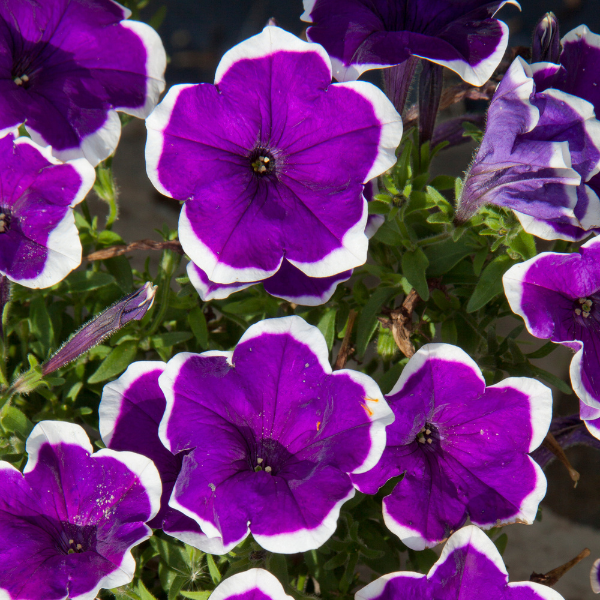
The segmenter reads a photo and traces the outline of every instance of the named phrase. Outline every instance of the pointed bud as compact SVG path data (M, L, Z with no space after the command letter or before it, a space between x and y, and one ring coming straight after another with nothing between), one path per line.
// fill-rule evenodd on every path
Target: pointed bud
M559 24L557 19L553 12L548 12L540 20L534 29L532 43L532 63L541 62L549 62L558 64L561 50Z
M131 294L127 295L100 314L89 321L62 346L42 367L42 374L46 375L71 362L81 355L113 334L132 320L141 320L152 306L157 288L148 281L144 286Z
M421 73L419 79L419 144L422 145L426 142L431 140L433 133L441 97L443 82L443 66L424 60Z

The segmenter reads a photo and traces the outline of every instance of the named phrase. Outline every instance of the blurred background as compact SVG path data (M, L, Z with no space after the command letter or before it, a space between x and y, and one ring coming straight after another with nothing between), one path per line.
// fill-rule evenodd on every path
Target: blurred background
M600 454L585 446L566 451L573 467L581 473L581 479L576 489L563 466L555 461L546 472L549 482L542 523L532 528L516 525L510 526L508 547L505 556L512 580L527 579L532 571L545 572L571 559L587 545L593 554L572 570L555 588L569 600L589 600L595 597L591 591L588 577L593 559L600 557ZM224 53L237 43L259 32L273 16L285 30L301 35L307 25L300 20L303 0L151 0L141 13L141 19L156 26L168 53L167 87L180 83L212 82L217 64ZM144 238L161 239L154 229L160 229L163 222L176 229L180 204L157 193L146 176L144 159L145 129L143 122L135 120L124 129L114 164L115 172L120 191L120 218L115 228L128 242ZM505 5L497 15L510 26L510 46L529 46L533 27L545 12L552 11L558 16L562 35L584 23L594 32L600 33L600 0L521 0L521 12L513 5ZM442 154L437 166L438 173L461 177L471 159L475 146L467 144ZM568 381L568 367L572 353L564 348L560 348L538 365ZM566 396L554 389L555 414L565 415L579 412L575 395ZM140 267L147 253L139 252L132 254L135 266ZM380 73L372 70L366 78L377 85L380 81ZM93 204L96 214L105 215L105 206L99 201ZM465 109L459 105L452 112L459 114Z

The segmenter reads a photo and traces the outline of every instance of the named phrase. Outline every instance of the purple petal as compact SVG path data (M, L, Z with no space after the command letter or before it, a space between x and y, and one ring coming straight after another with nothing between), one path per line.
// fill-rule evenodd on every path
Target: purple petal
M215 600L293 600L290 596L286 595L283 587L277 578L269 572L263 569L259 569L255 568L239 573L234 574L219 584L210 596Z
M13 281L32 288L48 287L60 281L81 262L81 244L75 222L72 208L84 199L94 182L95 171L85 159L78 159L62 164L52 157L49 150L39 147L27 137L16 138L10 134L0 140L0 200L2 209L0 220L0 272Z
M356 79L366 70L401 64L411 56L417 56L448 67L469 83L479 86L487 81L499 63L507 46L508 28L503 22L491 18L506 2L473 1L459 4L443 0L424 6L408 2L392 3L382 0L367 3L363 0L304 0L305 11L301 18L313 24L306 32L310 40L322 44L331 56L336 79L344 81Z
M379 460L385 444L385 426L391 421L391 413L374 381L360 373L343 370L331 373L325 341L320 332L296 316L263 321L249 328L233 353L209 352L200 355L180 354L170 361L159 383L167 399L167 409L159 430L160 439L173 453L188 449L170 504L199 523L209 537L221 537L226 551L243 539L250 529L256 540L268 550L287 553L318 547L333 533L341 505L354 494L348 473L368 470Z
M365 262L367 245L365 230L367 214L362 185L393 165L401 133L401 119L380 90L365 82L331 85L330 61L321 47L303 41L271 25L260 34L236 46L224 56L216 72L215 85L174 86L148 120L147 166L150 179L162 193L185 201L179 224L180 239L187 254L212 282L223 284L249 283L266 279L279 270L283 257L310 277L331 277Z
M100 588L112 588L131 582L136 564L129 550L152 535L151 530L143 523L154 517L160 506L161 483L157 470L149 459L133 453L104 450L92 455L92 447L82 427L67 423L45 421L37 424L25 445L30 458L22 474L5 462L0 463L0 477L3 481L0 491L0 557L3 567L0 576L0 592L5 591L10 598L43 598L47 600L62 600L67 597L90 599L95 597Z

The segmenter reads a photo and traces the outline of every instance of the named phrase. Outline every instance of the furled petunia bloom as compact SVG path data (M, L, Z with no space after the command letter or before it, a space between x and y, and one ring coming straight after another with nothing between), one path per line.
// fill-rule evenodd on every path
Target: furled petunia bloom
M81 263L82 248L72 208L84 199L94 183L95 173L91 165L83 158L73 160L63 164L51 156L49 148L42 148L26 137L15 138L11 133L0 139L0 272L11 280L29 288L45 288L57 283Z
M395 151L402 134L401 118L379 88L364 82L331 85L331 65L324 50L271 25L226 53L217 68L215 84L175 85L147 120L148 134L146 153L148 176L161 193L185 201L179 221L179 237L185 252L210 281L219 284L252 283L269 279L281 269L284 260L310 278L329 278L365 263L368 243L365 231L368 214L363 185L392 166L396 162Z
M190 281L199 294L203 301L226 299L233 293L243 290L258 283L262 283L266 292L274 296L300 305L315 306L326 303L334 294L339 283L346 281L351 277L353 270L348 270L333 276L324 278L310 277L284 259L278 271L272 276L261 282L241 282L229 284L219 284L209 280L205 272L192 262L188 263L187 272ZM368 218L365 233L369 239L375 234L384 221L383 215L372 214ZM365 184L364 196L367 201L371 201L374 195L378 191L376 179Z
M254 568L231 576L218 585L210 596L211 600L292 600L292 597L286 594L282 585L276 577L264 569Z
M127 21L132 12L112 0L54 0L47 2L24 0L13 0L0 3L0 135L5 134L24 123L33 140L44 145L51 145L54 155L62 160L84 157L95 165L109 156L116 148L120 135L120 122L117 111L144 118L152 111L165 85L164 78L166 55L158 34L148 25L137 21Z
M457 600L466 599L507 600L564 600L560 594L547 586L531 582L508 582L508 573L501 556L493 542L479 529L472 525L463 528L452 535L444 547L440 557L432 567L427 575L414 572L397 572L386 575L374 581L355 594L355 600Z
M108 384L104 387L99 408L99 428L103 441L108 448L118 451L131 451L150 458L158 469L162 483L161 507L155 517L147 523L150 527L161 528L167 533L192 545L202 544L211 554L223 554L220 538L207 539L196 522L168 505L175 482L180 472L184 453L172 454L161 442L158 435L159 423L163 417L166 406L166 399L158 384L158 378L165 371L166 363L156 361L133 362L119 379Z
M409 361L395 386L386 398L396 418L387 431L387 446L379 463L369 472L352 476L353 483L361 492L373 494L391 478L404 475L390 495L383 499L384 522L409 548L420 550L437 544L463 525L468 516L472 523L487 528L502 524L517 522L532 523L546 490L546 479L540 468L527 454L541 444L550 426L552 401L550 389L530 378L509 378L488 388L476 363L460 348L447 344L428 344L421 348Z
M93 600L101 588L112 588L129 583L133 578L136 564L129 550L149 537L152 532L145 522L153 518L160 506L161 485L159 475L151 460L137 454L103 449L95 454L86 434L80 426L63 422L44 421L36 425L27 441L26 448L29 457L23 474L6 462L0 462L0 595L3 600Z
M512 310L523 318L530 333L536 337L563 344L575 351L570 367L571 384L576 394L589 410L582 410L582 419L586 421L600 418L600 356L598 349L600 342L600 239L592 239L580 247L578 252L564 254L547 252L512 267L504 274L503 280L505 293ZM592 434L599 438L598 427L587 427Z
M468 0L460 2L453 0L429 0L419 2L401 0L304 0L303 20L312 23L306 32L309 39L324 46L332 60L334 77L341 81L356 80L365 70L395 66L404 63L413 55L454 70L463 80L476 86L483 85L491 76L503 57L508 41L508 26L492 17L505 3L519 4L511 0Z
M580 239L589 235L591 229L600 225L600 201L589 184L600 169L600 122L596 119L593 105L585 100L556 89L537 91L532 74L532 68L518 57L513 63L496 90L488 111L487 125L482 144L466 176L457 211L457 221L467 221L484 203L514 209L526 230L540 237L549 238Z
M224 552L228 551L252 532L255 540L267 550L280 553L294 553L318 548L334 533L341 505L355 495L349 474L369 470L378 461L385 446L385 428L394 418L376 383L363 373L347 370L331 371L325 339L316 328L296 316L261 321L248 329L233 352L182 353L171 359L158 381L168 403L159 431L160 439L172 453L187 452L169 504L196 521L210 538L222 538Z

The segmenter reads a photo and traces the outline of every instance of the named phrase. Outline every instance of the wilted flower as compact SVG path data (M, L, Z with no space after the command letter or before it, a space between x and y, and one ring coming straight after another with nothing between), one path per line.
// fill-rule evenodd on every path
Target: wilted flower
M73 207L84 199L94 183L95 171L85 159L78 159L62 164L51 156L49 149L40 147L25 136L15 139L14 134L10 133L0 140L0 272L11 280L29 288L45 288L57 283L81 263L82 248L73 213Z
M181 470L184 452L174 455L161 442L158 435L159 424L164 415L166 400L157 380L167 365L161 361L133 362L119 379L108 384L104 387L99 408L99 427L103 442L110 449L120 451L131 451L150 458L158 469L162 483L161 507L155 517L147 523L150 527L161 528L167 533L187 543L196 546L201 543L211 554L223 554L220 538L207 539L196 522L168 505L175 482Z
M462 528L452 535L444 547L440 557L432 567L427 575L414 572L399 572L386 575L374 581L355 594L355 600L457 600L461 598L474 598L496 600L564 600L562 596L547 586L531 582L508 582L508 574L499 551L491 540L479 529L473 525Z
M419 2L402 0L304 0L305 11L301 18L313 24L307 30L307 38L324 46L331 58L335 78L341 81L355 80L366 70L399 65L414 56L445 66L454 71L466 82L479 86L488 80L504 55L508 40L508 28L502 21L491 18L508 0L469 0L461 2L442 0ZM508 1L518 6L517 2Z
M592 239L571 254L543 253L530 260L511 267L504 275L503 280L505 293L512 310L523 318L530 333L536 337L563 344L575 351L570 367L571 384L578 397L590 410L581 416L584 421L600 418L600 355L597 349L600 343L600 239ZM597 427L589 427L591 433L598 437L599 433Z
M167 400L167 408L159 430L160 439L172 453L187 451L169 504L195 520L209 538L221 538L226 553L251 532L255 540L267 550L280 553L294 553L318 548L334 533L341 505L355 495L349 474L369 470L378 461L385 445L385 427L394 419L377 385L370 377L355 371L339 370L332 373L325 341L321 333L298 317L287 317L259 322L248 329L233 352L181 353L170 360L158 382Z
M460 348L447 344L428 344L421 348L404 368L400 378L386 398L396 418L387 431L387 446L379 463L369 472L352 476L353 482L360 491L373 494L391 478L404 475L390 495L382 500L385 525L410 548L420 550L437 544L463 525L468 516L473 523L486 528L513 522L533 523L538 505L546 491L546 478L539 467L527 454L540 445L550 426L552 400L550 390L539 382L526 378L510 378L486 388L485 381L475 362Z
M53 154L63 160L84 157L94 165L108 157L116 148L120 135L120 120L115 110L143 118L151 112L164 88L165 52L158 35L149 25L136 21L127 21L130 11L112 0L53 0L49 2L32 2L28 0L13 0L0 4L0 54L3 58L0 68L0 136L23 124L36 142L52 146Z
M270 26L226 53L218 67L214 86L209 84L174 86L148 119L147 166L150 179L161 193L185 201L179 221L179 238L186 253L205 274L208 281L220 284L254 283L276 275L285 260L309 277L324 278L335 276L365 262L368 243L365 233L368 214L363 185L396 163L395 151L403 131L400 117L380 89L362 82L330 85L331 72L329 59L320 45L309 44L276 27Z
M537 91L531 67L518 57L513 63L498 87L489 108L486 131L480 148L466 176L457 211L457 221L467 221L483 204L493 204L515 210L525 229L536 236L552 239L563 237L567 239L580 239L590 234L589 230L600 225L600 202L590 184L593 177L600 169L600 123L596 120L593 105L580 98L556 89Z
M112 588L129 583L133 578L136 564L129 550L152 535L152 531L145 523L155 515L160 505L161 482L157 471L151 460L130 452L120 453L104 449L95 454L87 436L80 426L64 422L42 421L33 430L25 445L29 456L23 474L6 462L0 462L0 597L12 600L93 600L101 588Z

